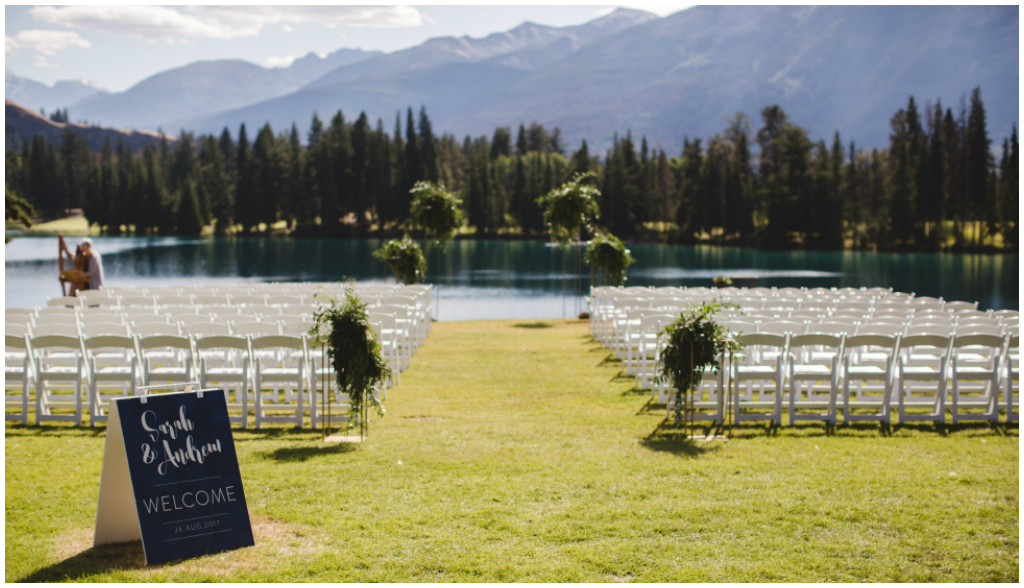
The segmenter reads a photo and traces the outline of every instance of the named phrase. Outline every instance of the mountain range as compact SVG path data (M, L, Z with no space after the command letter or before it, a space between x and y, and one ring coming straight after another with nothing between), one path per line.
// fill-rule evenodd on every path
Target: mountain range
M59 145L66 128L75 131L79 138L84 138L92 151L100 151L108 140L112 148L122 140L130 150L137 151L150 144L156 144L165 139L171 144L177 139L173 137L166 137L154 132L135 130L131 131L73 123L61 123L52 121L36 112L16 103L9 99L5 99L5 149L20 149L26 141L37 135L41 135L52 144Z
M286 68L267 69L239 60L199 62L155 75L120 93L93 93L68 106L71 119L124 127L219 133L225 126L235 133L242 122L252 129L269 122L278 133L296 123L304 134L314 111L326 119L341 109L350 120L363 111L388 123L407 108L425 107L436 130L457 136L489 134L496 128L536 122L559 129L570 148L584 138L596 149L608 147L614 133L639 135L675 154L685 137L708 137L725 129L724 119L742 110L758 128L761 108L778 103L794 122L808 129L812 137L830 140L835 130L862 147L883 147L888 143L889 119L913 95L920 105L939 99L956 114L962 97L979 86L987 109L989 134L998 140L1019 120L1019 22L1017 6L698 6L661 18L647 12L622 9L582 25L558 28L529 23L479 39L442 37L390 54L342 50L324 58L312 54Z

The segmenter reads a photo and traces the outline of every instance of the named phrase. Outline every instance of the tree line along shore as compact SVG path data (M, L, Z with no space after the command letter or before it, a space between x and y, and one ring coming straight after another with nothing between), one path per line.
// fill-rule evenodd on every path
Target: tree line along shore
M539 198L580 172L595 173L601 214L598 225L627 240L740 245L774 249L975 250L1018 251L1018 145L1016 125L994 151L979 87L953 109L938 102L919 105L913 97L891 117L889 147L867 150L843 142L837 130L830 143L815 141L776 104L762 109L758 129L744 112L727 119L721 132L707 139L685 137L681 154L671 155L628 132L615 138L605 154L592 153L585 140L574 150L565 145L559 128L549 129L537 123L495 129L491 136L457 138L435 133L425 108L398 113L390 132L379 118L374 125L364 113L349 121L340 110L326 122L315 114L304 137L295 124L279 135L266 123L252 138L244 123L234 137L227 127L219 136L185 133L133 152L122 141L94 153L73 130L66 130L56 146L39 135L6 153L7 191L29 202L40 216L54 218L80 207L89 223L109 235L285 234L295 236L381 236L402 233L411 200L410 190L417 181L441 182L461 198L468 226L462 232L480 237L539 238L546 234Z

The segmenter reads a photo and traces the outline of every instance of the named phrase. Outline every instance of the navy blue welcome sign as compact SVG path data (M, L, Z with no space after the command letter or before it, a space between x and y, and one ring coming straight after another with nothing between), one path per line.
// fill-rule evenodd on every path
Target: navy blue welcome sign
M214 390L195 393L177 393L118 399L117 408L146 559L151 564L255 545L230 427L224 391Z

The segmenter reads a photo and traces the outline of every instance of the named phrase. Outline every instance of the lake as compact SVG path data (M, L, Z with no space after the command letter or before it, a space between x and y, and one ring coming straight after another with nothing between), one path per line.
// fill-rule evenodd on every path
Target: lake
M633 244L628 247L638 262L629 269L627 285L654 286L711 286L715 275L757 279L757 286L832 287L882 287L952 300L978 301L980 309L1019 309L1019 263L1017 255L842 252L768 252L745 248ZM283 281L336 281L349 278L362 282L384 282L384 266L370 254L382 244L380 240L136 237L97 237L93 243L103 257L106 284L110 286ZM561 250L538 241L460 240L449 244L441 260L439 320L518 318L555 318L563 316ZM19 237L5 247L5 307L45 305L46 298L61 295L57 274L57 238ZM429 282L435 283L436 257L433 248L430 253ZM572 317L582 304L569 298L564 313ZM581 278L585 291L590 282L589 267L584 265ZM78 240L67 239L72 248Z

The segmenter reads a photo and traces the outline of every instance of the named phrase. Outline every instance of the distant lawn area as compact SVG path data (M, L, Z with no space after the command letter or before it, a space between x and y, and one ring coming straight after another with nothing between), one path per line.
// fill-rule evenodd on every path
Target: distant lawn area
M323 444L318 431L277 428L234 432L256 543L254 547L147 568L140 543L91 548L104 438L104 429L5 424L6 581L457 581L638 581L642 582L837 581L1019 581L1019 430L1017 426L897 427L886 435L877 426L839 427L830 435L817 423L771 431L762 426L736 427L730 440L692 443L664 425L664 407L649 405L649 392L634 390L633 379L620 376L620 364L590 338L584 320L439 322L397 387L388 392L386 417L372 419L369 436L363 444Z

